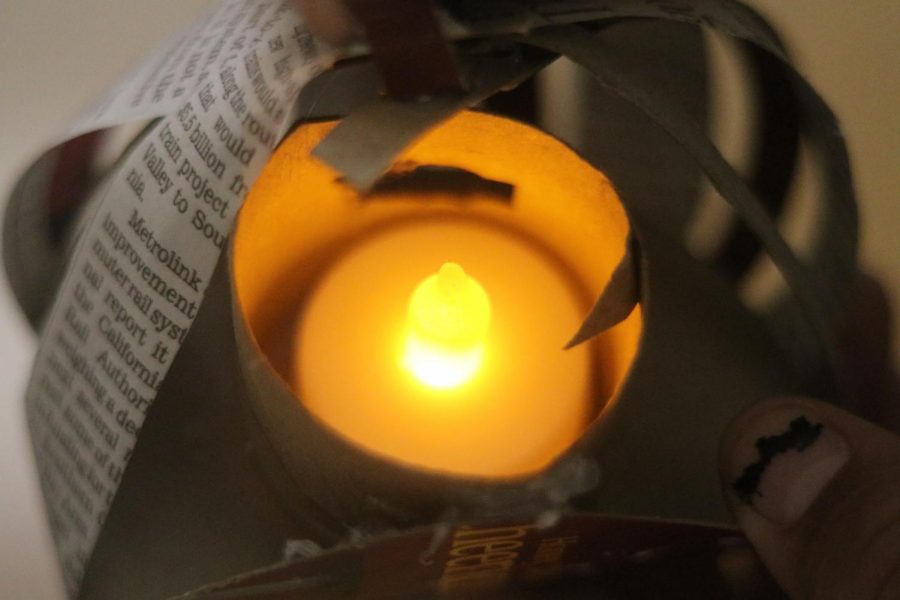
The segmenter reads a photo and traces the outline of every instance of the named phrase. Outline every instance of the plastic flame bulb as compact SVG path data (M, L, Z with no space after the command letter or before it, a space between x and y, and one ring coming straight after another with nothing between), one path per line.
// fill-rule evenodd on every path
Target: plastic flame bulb
M419 381L433 388L445 389L459 386L472 378L483 362L484 348L491 317L490 301L486 292L478 282L466 274L460 265L448 261L442 265L439 271L423 280L414 291L410 300L403 364Z

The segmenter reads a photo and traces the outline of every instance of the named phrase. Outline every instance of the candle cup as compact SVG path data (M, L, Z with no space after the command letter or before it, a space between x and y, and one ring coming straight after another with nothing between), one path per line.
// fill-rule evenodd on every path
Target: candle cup
M541 512L591 488L597 481L592 462L570 449L616 395L636 354L641 332L641 310L599 338L572 350L562 349L609 279L625 250L629 229L624 209L606 178L558 141L526 125L489 115L466 111L429 133L399 158L385 185L362 197L309 153L334 124L303 124L281 146L249 195L235 231L232 254L236 333L252 409L297 487L293 494L311 499L341 521L358 525L423 523L450 514L503 510ZM470 387L449 394L404 384L388 342L369 343L367 327L382 309L402 314L419 272L437 269L448 248L466 257L468 266L501 304L493 308L499 347ZM335 291L330 279L341 278L347 297ZM373 325L371 335L387 336L391 328ZM415 403L442 402L443 407L421 409ZM547 284L529 284L529 279L543 277ZM437 189L424 182L442 179Z

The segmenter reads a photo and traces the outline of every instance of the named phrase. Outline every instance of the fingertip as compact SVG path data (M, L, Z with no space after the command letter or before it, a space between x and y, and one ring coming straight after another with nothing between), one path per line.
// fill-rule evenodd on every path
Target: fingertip
M808 398L782 397L765 400L748 409L729 425L721 441L719 457L723 490L738 524L770 572L790 595L804 597L816 590L831 589L834 597L869 597L892 572L896 572L900 546L900 527L884 528L900 514L900 438L839 408Z
M763 428L780 414L809 412L817 409L818 402L799 396L776 396L758 401L733 418L731 422L727 425L720 438L718 453L718 464L723 483L727 481L732 472L735 458L742 450L746 448L747 438L752 436L756 430Z
M749 508L768 520L781 526L787 526L800 519L806 510L850 459L851 447L840 433L821 412L819 403L796 398L775 398L761 403L740 417L728 430L720 458L722 477L733 508L739 511Z

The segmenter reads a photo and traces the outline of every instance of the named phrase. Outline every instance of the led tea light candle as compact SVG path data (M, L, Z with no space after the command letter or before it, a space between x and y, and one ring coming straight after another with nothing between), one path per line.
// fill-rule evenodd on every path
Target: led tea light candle
M233 258L235 290L243 321L264 361L252 378L267 374L276 381L251 385L259 418L298 468L307 468L311 459L292 447L305 444L296 427L332 438L338 446L397 468L466 478L509 479L536 474L565 453L610 401L634 357L641 328L639 311L598 339L569 350L563 349L608 281L625 248L628 226L623 209L605 177L559 142L533 128L498 117L466 111L428 133L400 157L391 183L361 196L309 153L334 125L330 123L304 124L282 144L250 193L235 232ZM459 173L471 183L471 173L481 182L464 187L419 185L415 176L422 167L439 167L445 179ZM498 191L497 181L512 187L508 197Z
M589 299L540 247L498 226L446 217L402 224L375 232L338 259L317 284L298 321L292 384L304 406L320 419L365 448L408 464L457 474L495 476L521 474L537 470L571 444L597 412L591 393L590 345L562 350L589 307Z

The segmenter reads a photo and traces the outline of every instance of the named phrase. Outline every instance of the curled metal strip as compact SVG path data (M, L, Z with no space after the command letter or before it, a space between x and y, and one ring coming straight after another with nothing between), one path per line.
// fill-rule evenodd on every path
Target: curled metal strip
M580 26L565 25L547 27L522 37L523 41L564 55L588 70L604 85L640 109L677 140L699 163L716 189L734 208L743 221L760 239L801 306L838 380L843 377L834 325L840 313L843 294L838 294L834 288L844 277L830 279L823 273L803 265L781 235L765 207L702 131L676 107L637 85L628 78L628 65L603 47L602 43ZM849 202L851 225L848 235L855 242L855 207L851 193ZM855 252L843 252L839 257L853 270ZM830 207L835 211L849 208L845 203ZM816 116L822 120L825 116L822 103ZM830 153L840 162L840 153Z
M759 123L751 141L752 149L752 160L747 177L748 184L776 221L788 203L791 184L796 172L800 142L800 127L798 101L790 91L789 68L777 58L750 42L739 42L738 47L749 69L748 77L754 89L756 117ZM718 269L737 281L745 275L759 254L762 246L753 231L737 219L728 226L728 232L714 259Z
M517 85L548 64L556 56L544 53L532 54L515 52L505 56L479 56L472 64L469 74L472 85L468 93L439 95L412 102L403 102L385 98L379 98L347 116L314 150L313 154L342 173L348 182L361 191L368 191L389 168L398 154L425 132L464 108L477 104L502 89Z

